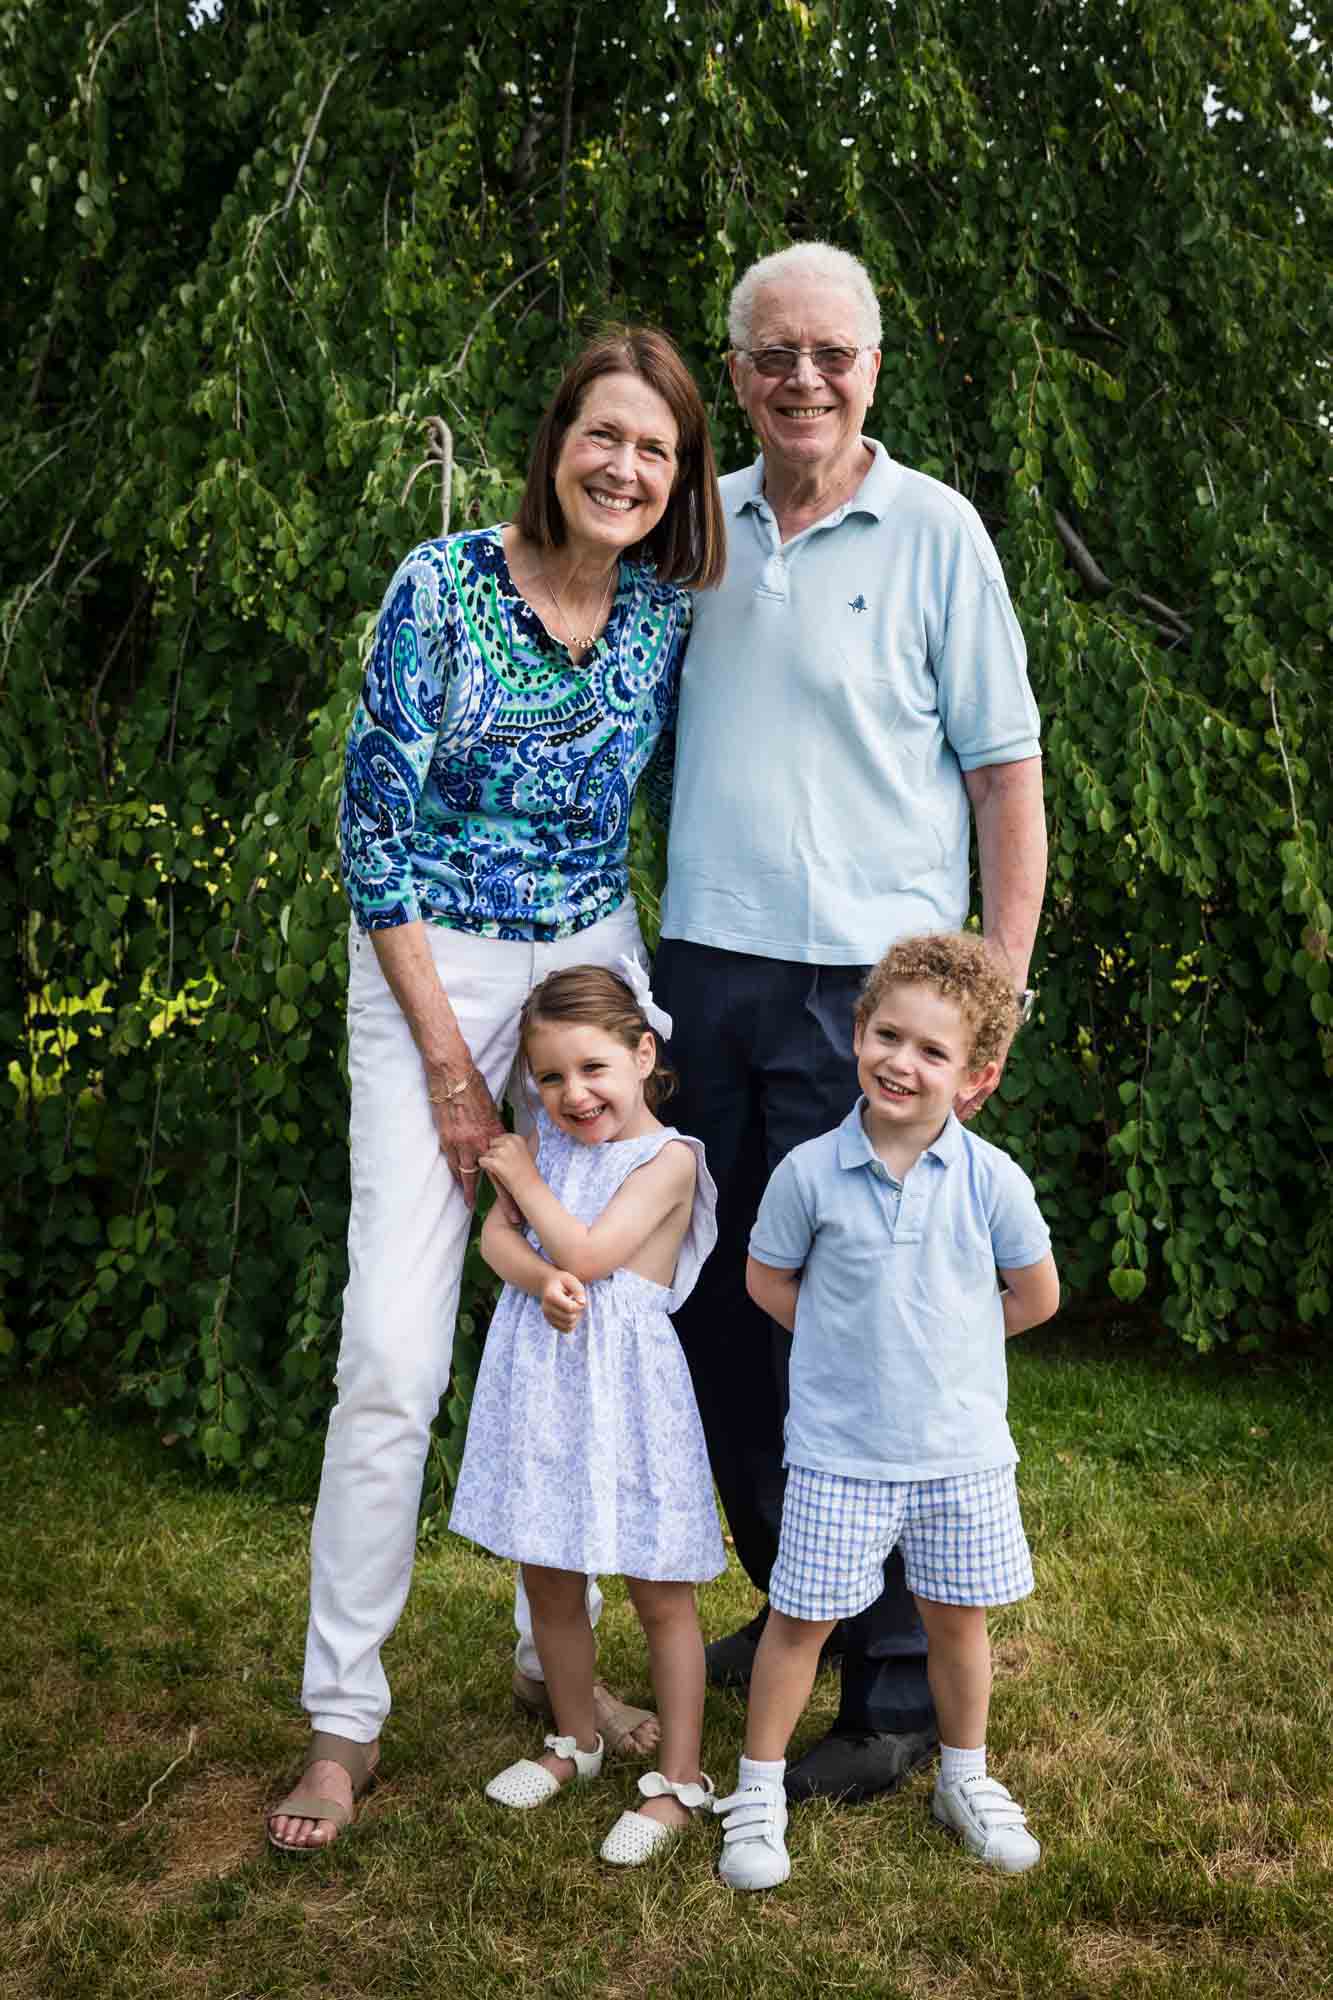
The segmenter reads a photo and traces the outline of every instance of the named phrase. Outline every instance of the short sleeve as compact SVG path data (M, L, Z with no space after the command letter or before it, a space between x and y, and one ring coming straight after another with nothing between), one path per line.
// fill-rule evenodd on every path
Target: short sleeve
M1040 751L1038 710L1028 680L1026 647L1003 577L997 571L991 574L979 573L972 582L961 578L937 655L931 659L937 682L939 711L945 735L963 771L1036 757Z
M997 1268L1021 1269L1041 1261L1051 1248L1050 1231L1041 1214L1032 1182L1013 1160L1002 1154L993 1192L990 1218L992 1248Z
M775 1268L793 1270L805 1266L814 1240L814 1219L793 1158L790 1154L775 1170L764 1193L749 1240L749 1253L756 1261Z

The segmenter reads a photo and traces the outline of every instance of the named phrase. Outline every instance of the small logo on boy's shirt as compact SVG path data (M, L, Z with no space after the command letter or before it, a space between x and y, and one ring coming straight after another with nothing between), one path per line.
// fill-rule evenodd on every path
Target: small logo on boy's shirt
M859 593L854 599L849 601L849 608L858 613L868 612L869 607L863 595Z

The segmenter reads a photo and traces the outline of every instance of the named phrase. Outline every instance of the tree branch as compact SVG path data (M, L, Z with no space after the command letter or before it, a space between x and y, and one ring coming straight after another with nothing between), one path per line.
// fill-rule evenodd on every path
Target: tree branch
M1100 567L1067 518L1057 509L1052 509L1053 519L1059 536L1081 580L1097 596L1107 596L1114 587L1110 579Z
M39 576L26 586L15 610L5 621L0 635L4 641L4 653L0 661L0 687L5 683L9 656L20 624L29 604L57 569L80 517L86 497L68 523L51 560Z
M571 34L570 51L563 96L559 210L559 240L562 252L558 268L558 324L563 326L565 318L565 293L563 248L565 233L569 164L572 135L572 122L577 43L582 10L580 5L575 10Z
M93 87L97 70L102 56L108 44L117 32L134 20L143 10L142 4L112 24L102 37L93 56L86 84L79 87L86 102L91 103Z
M1067 518L1057 509L1052 509L1052 517L1058 534L1080 579L1096 597L1109 596L1117 587L1101 567ZM1148 612L1159 635L1172 644L1192 637L1193 628L1183 616L1154 596L1129 585L1123 587L1131 598Z
M98 709L102 688L152 588L151 582L144 582L140 589L129 614L100 669L90 694L88 704L88 717L96 743L99 771L104 791L109 791L109 778L106 764L105 745L98 716Z
M346 66L344 61L336 65L325 86L307 131L297 165L279 214L285 216L291 207L299 188L319 124L332 89L342 71Z
M1042 278L1060 290L1071 308L1078 316L1088 331L1125 349L1129 345L1123 337L1100 323L1077 300L1067 283L1056 274L1034 264L1031 268Z
M482 311L469 334L455 363L445 371L445 381L460 372L465 365L470 348L485 321L493 314L506 297L522 283L553 261L556 253L549 253L524 271L503 288Z
M437 463L441 468L441 504L442 514L441 537L447 536L449 529L453 463L453 439L452 430L444 418L437 415L426 419L428 439L427 456L414 470L407 480L402 496L402 503L406 503L413 485L420 474Z

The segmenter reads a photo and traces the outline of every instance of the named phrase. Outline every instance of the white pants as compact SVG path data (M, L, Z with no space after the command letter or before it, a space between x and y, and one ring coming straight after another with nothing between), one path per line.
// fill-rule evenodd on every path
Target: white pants
M368 939L352 928L348 999L351 1183L349 1264L336 1388L312 1533L310 1608L302 1699L314 1727L366 1743L377 1738L391 1703L379 1653L401 1615L410 1583L423 1471L431 1424L449 1380L453 1332L471 1216L440 1149L419 1052ZM435 964L473 1059L498 1102L517 1057L517 1017L530 989L550 972L582 962L614 965L621 954L641 947L632 900L609 917L570 938L546 945L484 939L426 924ZM519 1666L539 1675L527 1604L520 1585L516 1606ZM589 1613L600 1611L600 1597L590 1579Z

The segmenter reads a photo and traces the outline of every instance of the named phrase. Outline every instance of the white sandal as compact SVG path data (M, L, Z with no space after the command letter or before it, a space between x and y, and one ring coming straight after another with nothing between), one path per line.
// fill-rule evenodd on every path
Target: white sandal
M664 1846L675 1840L683 1829L667 1825L637 1811L624 1811L606 1837L600 1849L601 1859L612 1864L629 1867L641 1865ZM705 1772L699 1782L681 1783L669 1781L660 1772L651 1771L638 1778L638 1790L647 1799L672 1795L691 1812L703 1809L711 1810L716 1787Z
M562 1781L537 1761L524 1758L519 1760L494 1777L485 1787L485 1795L495 1802L514 1809L530 1809L545 1803L564 1787ZM579 1750L575 1736L548 1734L544 1739L544 1746L559 1756L573 1761L576 1768L573 1782L584 1782L597 1778L601 1772L605 1748L603 1738L598 1734L593 1751Z

